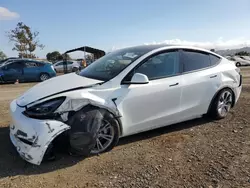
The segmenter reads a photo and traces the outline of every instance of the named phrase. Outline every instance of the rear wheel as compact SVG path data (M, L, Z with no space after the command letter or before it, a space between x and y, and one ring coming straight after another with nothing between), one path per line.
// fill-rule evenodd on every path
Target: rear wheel
M72 72L77 72L78 70L78 68L77 67L73 67L72 70Z
M48 74L46 73L42 73L40 76L40 81L44 81L49 79L50 78Z
M236 64L237 67L241 66L241 64L242 63L238 62Z
M233 104L233 95L232 90L228 89L224 89L220 91L213 102L212 105L210 113L211 114L213 118L218 119L222 119L226 117L230 110Z

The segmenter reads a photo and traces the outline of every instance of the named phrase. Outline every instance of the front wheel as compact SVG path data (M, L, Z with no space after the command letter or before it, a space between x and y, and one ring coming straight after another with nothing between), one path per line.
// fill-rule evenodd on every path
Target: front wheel
M233 104L233 94L231 90L229 89L224 89L220 91L213 102L210 113L211 114L213 118L218 119L222 119L226 117L230 110Z
M102 109L98 109L90 107L90 108L87 107L77 112L71 117L68 123L72 126L69 134L70 148L70 153L73 154L79 155L98 154L109 151L118 143L119 137L119 123L113 115L106 110Z
M240 67L241 65L240 61L239 63L238 61L236 64L237 67Z

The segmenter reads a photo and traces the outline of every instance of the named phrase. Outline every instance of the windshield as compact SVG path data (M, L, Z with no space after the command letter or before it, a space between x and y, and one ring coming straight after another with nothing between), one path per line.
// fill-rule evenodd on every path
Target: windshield
M116 76L130 64L137 59L143 55L150 51L150 49L144 48L129 48L125 49L119 50L110 53L95 61L80 72L80 76L82 76L94 79L105 81L107 81L111 79Z

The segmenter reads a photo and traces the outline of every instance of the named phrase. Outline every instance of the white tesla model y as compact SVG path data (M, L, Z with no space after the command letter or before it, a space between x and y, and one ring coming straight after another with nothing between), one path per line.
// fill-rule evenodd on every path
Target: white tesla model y
M202 49L192 47L180 46L146 45L122 49L112 52L97 60L79 73L72 73L50 79L36 85L10 104L10 110L12 121L10 128L10 138L21 157L31 163L39 165L44 157L48 155L53 147L54 140L63 134L68 142L69 151L76 154L101 153L111 149L118 143L118 138L141 132L200 117L208 113L212 118L220 119L226 117L229 111L236 103L240 95L242 79L239 69L234 64L218 54Z

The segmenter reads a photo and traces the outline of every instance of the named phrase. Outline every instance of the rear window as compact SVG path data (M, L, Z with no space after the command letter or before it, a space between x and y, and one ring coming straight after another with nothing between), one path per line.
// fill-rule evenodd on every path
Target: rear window
M188 50L183 50L181 54L181 60L183 67L183 72L188 72L197 70L209 67L210 65L210 61L209 54L201 52Z
M44 63L39 62L35 61L26 61L25 63L25 67L30 68L39 67L44 66Z
M38 62L36 63L38 67L41 67L45 65L45 63L42 63Z
M210 55L211 66L214 66L217 65L220 61L222 59L214 55L210 54L209 57Z

